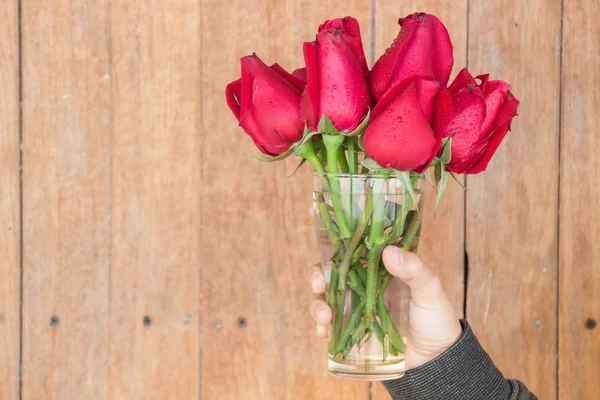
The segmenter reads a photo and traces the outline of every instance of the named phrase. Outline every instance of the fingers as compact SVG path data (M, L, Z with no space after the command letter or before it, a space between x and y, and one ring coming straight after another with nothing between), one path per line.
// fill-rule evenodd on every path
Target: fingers
M440 299L444 293L439 279L423 262L416 254L407 251L403 251L397 247L387 246L383 253L383 260L387 270L393 275L403 280L409 286L411 299L413 301L422 304L434 302Z
M310 307L310 313L316 323L316 333L317 337L327 337L328 327L331 321L332 313L330 308L325 300L325 293L327 289L325 278L321 266L318 264L312 266L310 270L310 280L311 290L316 296L312 301Z
M316 264L311 267L310 274L310 278L311 289L314 294L322 294L326 292L326 283L324 275L322 269L320 265Z
M311 302L310 308L310 312L313 318L317 324L322 325L326 325L330 323L332 315L331 310L325 301L321 299L316 299Z

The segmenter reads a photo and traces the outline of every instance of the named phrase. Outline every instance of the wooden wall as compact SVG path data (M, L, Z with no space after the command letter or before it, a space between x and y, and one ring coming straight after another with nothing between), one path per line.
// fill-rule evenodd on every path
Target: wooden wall
M308 167L289 179L295 163L262 164L245 156L254 153L252 142L241 133L224 102L224 86L239 75L239 57L255 51L267 62L278 62L288 69L302 66L301 42L311 40L322 20L351 14L359 19L368 58L372 61L396 37L397 18L417 10L435 13L447 24L455 46L456 73L462 66L509 81L521 103L519 118L485 174L467 177L468 192L452 184L435 220L428 213L420 253L440 275L459 313L468 317L485 348L507 376L521 379L542 399L592 399L600 392L600 252L600 191L595 178L600 175L600 135L600 30L596 21L598 0L413 0L409 1L313 0L1 0L0 9L0 299L0 400L27 399L389 399L381 385L335 379L326 373L325 342L315 339L307 307L311 297L307 281L307 268L317 260L316 245L309 209L311 184Z

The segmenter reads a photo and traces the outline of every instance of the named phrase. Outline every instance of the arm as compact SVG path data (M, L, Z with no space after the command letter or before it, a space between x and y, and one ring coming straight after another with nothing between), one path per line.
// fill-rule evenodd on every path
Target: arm
M409 329L406 351L407 372L404 377L383 383L395 400L455 400L532 400L537 399L519 381L507 381L494 365L475 337L467 322L459 320L449 299L441 286L439 279L422 261L417 255L394 247L389 247L384 250L383 259L386 269L393 275L401 279L410 287ZM311 303L310 311L317 324L317 337L327 337L327 326L331 320L331 311L324 299L326 284L320 267L316 266L311 271L311 286L314 293L319 296Z
M528 391L524 384L518 381L506 380L480 345L469 325L466 321L461 321L463 328L463 333L460 339L446 351L431 361L417 368L407 371L406 375L400 379L382 382L394 400L446 399L477 400L489 399L494 400L534 400L538 398Z

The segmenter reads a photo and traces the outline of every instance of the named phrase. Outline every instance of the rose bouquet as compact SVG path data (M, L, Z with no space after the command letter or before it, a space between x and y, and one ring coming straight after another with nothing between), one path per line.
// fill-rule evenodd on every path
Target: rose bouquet
M416 252L422 219L422 188L427 180L437 191L436 208L451 176L483 172L508 131L519 104L505 81L490 81L487 74L474 77L464 68L448 87L453 61L453 48L446 27L433 15L417 13L398 20L401 27L398 36L370 70L367 65L357 20L349 17L327 21L320 26L315 41L303 43L305 67L289 73L278 64L268 66L255 54L241 58L241 77L226 87L227 103L241 126L264 155L257 158L267 161L281 160L291 155L300 156L300 164L308 162L315 171L313 199L323 267L328 278L328 303L333 313L329 347L329 369L334 374L361 379L388 379L400 376L404 373L406 332L401 283L395 281L382 265L381 254L386 245L395 245Z

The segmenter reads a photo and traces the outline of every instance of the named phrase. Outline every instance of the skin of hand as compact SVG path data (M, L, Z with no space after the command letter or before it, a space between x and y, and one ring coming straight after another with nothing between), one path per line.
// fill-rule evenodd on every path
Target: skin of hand
M407 335L406 362L407 369L414 369L434 359L457 342L462 333L462 328L454 308L442 287L440 280L423 262L417 255L389 245L383 252L383 261L386 268L392 275L402 280L408 285L410 292L409 321L409 331ZM310 306L310 312L316 323L316 333L318 337L327 337L332 314L331 310L325 300L326 284L322 269L318 264L311 268L310 278L311 290L315 294Z

